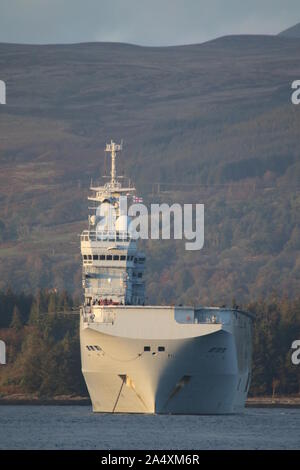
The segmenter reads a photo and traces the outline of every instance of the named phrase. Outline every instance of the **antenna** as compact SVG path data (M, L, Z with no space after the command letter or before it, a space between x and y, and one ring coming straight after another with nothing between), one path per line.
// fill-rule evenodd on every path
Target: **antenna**
M111 153L111 160L112 158L111 167L111 183L114 185L116 182L116 177L117 179L116 172L116 163L115 161L117 152L118 152L122 150L122 142L121 140L121 144L117 144L111 140L111 143L106 145L105 151Z

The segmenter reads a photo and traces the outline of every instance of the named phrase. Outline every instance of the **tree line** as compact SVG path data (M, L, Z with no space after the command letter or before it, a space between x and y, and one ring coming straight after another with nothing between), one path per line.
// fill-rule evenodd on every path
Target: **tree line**
M3 367L0 379L0 395L19 393L28 393L37 395L41 397L51 397L59 395L88 395L81 372L81 367L79 341L79 316L64 314L73 308L74 300L66 291L60 292L53 290L40 290L35 296L22 293L16 294L9 290L0 293L0 338L6 342L7 348L7 366Z

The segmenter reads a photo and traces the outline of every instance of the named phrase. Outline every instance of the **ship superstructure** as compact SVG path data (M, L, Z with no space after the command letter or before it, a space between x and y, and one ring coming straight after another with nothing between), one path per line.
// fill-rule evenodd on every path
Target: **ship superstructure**
M123 187L116 176L116 160L117 152L121 151L122 146L112 142L106 145L106 152L111 152L111 180L103 186L91 186L92 195L88 198L94 205L90 207L91 213L89 220L89 229L84 231L81 236L81 250L83 261L83 283L86 306L97 305L144 305L145 299L143 274L144 276L145 255L137 250L137 242L131 236L128 230L130 221L126 214L120 213L120 197L130 198L135 191L135 187Z
M184 306L167 306L145 305L145 288L144 281L145 255L138 250L137 241L131 236L130 219L121 210L121 197L131 198L135 191L131 184L123 187L116 173L116 155L123 148L112 141L105 148L111 155L111 170L110 181L103 185L91 185L92 194L89 198L92 204L88 230L81 234L81 248L83 267L84 303L81 309L80 335L82 370L91 398L94 411L103 412L218 414L237 412L243 409L251 381L251 343L252 315L239 309Z

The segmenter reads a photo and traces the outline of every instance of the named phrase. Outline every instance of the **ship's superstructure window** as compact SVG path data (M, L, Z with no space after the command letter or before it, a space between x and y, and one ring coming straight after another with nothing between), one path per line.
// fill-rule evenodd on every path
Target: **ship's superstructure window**
M121 255L99 255L95 254L93 255L83 255L83 260L99 260L103 261L105 260L110 261L112 260L117 261L121 261L132 260L133 257L131 256Z
M149 346L144 346L144 351L147 352L151 351L151 347Z
M158 346L158 351L160 352L164 352L165 351L165 347L163 346Z

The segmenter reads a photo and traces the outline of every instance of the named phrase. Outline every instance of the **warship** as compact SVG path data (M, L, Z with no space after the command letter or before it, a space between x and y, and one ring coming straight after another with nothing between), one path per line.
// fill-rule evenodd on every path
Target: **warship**
M111 156L111 173L109 181L102 185L91 184L91 194L88 198L91 203L88 228L81 233L82 281L84 292L84 301L80 311L80 341L82 370L92 403L93 411L109 413L190 414L222 414L237 413L243 410L251 379L252 331L253 317L251 313L235 308L195 306L168 306L146 305L144 273L146 260L145 254L139 250L137 240L130 231L130 218L120 212L120 198L125 197L131 200L135 197L135 188L129 184L123 186L116 172L116 159L123 146L112 141L104 148ZM108 224L106 215L112 205L115 216Z

